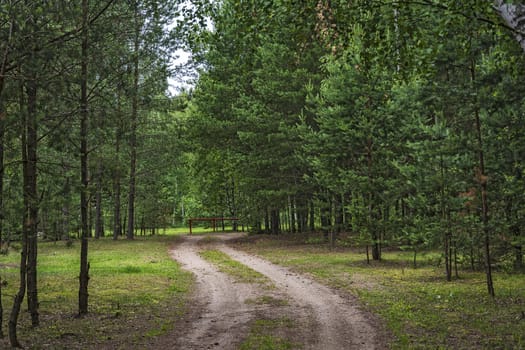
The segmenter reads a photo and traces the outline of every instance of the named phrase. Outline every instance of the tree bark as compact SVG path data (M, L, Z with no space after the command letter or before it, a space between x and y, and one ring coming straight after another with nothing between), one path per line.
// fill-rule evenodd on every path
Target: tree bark
M520 46L525 53L525 4L515 4L507 3L503 0L494 0L494 6L496 10L507 26L514 31L514 35Z
M81 242L80 263L78 316L84 315L88 313L88 292L89 274L88 251L88 239L89 235L88 228L88 149L87 141L88 133L88 119L89 115L88 106L88 80L88 25L89 5L88 0L82 0L82 27L81 60L81 75L80 86L81 90L80 103L80 145L81 189L80 196L81 218Z
M297 222L296 217L297 219L296 201L295 196L291 196L289 200L290 201L289 205L290 209L290 232L292 233L296 233L297 231Z
M71 188L70 179L69 175L67 175L65 181L62 194L63 195L62 216L61 228L62 238L66 240L70 240L70 234L71 230L70 219L71 195ZM64 161L63 168L64 174L69 174L68 173L69 167Z
M276 235L280 233L280 211L277 209L272 209L271 212L271 233Z
M103 204L102 198L103 184L103 175L102 160L100 155L97 160L97 178L96 201L95 234L95 238L97 239L104 236L104 227L103 212L102 208Z
M3 197L4 163L4 148L5 128L5 124L6 114L3 108L1 97L1 85L0 88L0 251L3 247L3 223L4 219L3 204ZM0 333L2 325L0 321Z
M8 329L10 343L12 347L21 348L21 345L18 340L17 331L17 325L21 307L27 288L27 267L28 245L28 234L29 228L27 224L27 212L25 209L23 214L22 237L22 246L20 258L19 277L19 289L14 299L9 319L9 331ZM23 178L26 179L27 167L27 139L26 130L27 118L26 114L22 111L21 145ZM23 89L21 89L20 96L20 110L23 111L24 102ZM25 192L25 186L23 199L24 203L24 208L29 208L28 199Z
M130 135L130 172L129 179L128 202L128 216L127 239L134 239L135 196L136 194L136 176L137 154L137 133L138 111L138 99L139 77L139 59L140 37L141 23L140 25L138 3L135 1L135 33L133 59L133 77L132 100L131 122Z
M474 115L475 121L476 135L478 151L478 167L476 176L480 187L481 193L482 210L481 214L484 236L485 269L486 273L486 282L489 295L494 298L495 297L495 293L492 276L491 256L490 245L489 209L488 200L488 176L486 175L483 145L483 141L481 129L481 123L479 109L476 105ZM471 62L471 77L473 84L476 79L475 65L474 62Z
M313 199L312 198L309 202L309 228L310 232L314 232L315 230L315 205L313 201Z
M115 151L115 168L113 176L113 185L114 205L113 228L113 239L116 241L122 232L121 227L121 188L120 155L120 142L121 136L120 125L119 125L116 132Z
M16 348L20 348L22 347L18 340L17 331L18 318L20 313L21 305L23 301L25 295L26 289L26 273L27 251L27 231L24 227L22 235L22 248L20 262L20 270L19 289L14 299L10 315L9 322L9 338L11 346Z
M33 328L39 325L38 303L37 280L37 262L38 206L37 183L37 102L37 94L36 77L34 74L27 83L27 108L26 131L27 137L26 142L26 170L24 174L24 192L27 199L26 218L28 246L27 271L27 285L28 307L31 317Z
M3 249L3 238L2 236L4 215L3 212L3 189L4 167L4 142L5 130L4 126L5 120L5 113L3 109L1 97L2 91L1 81L0 83L0 253ZM2 281L0 275L0 339L4 339L3 326L3 313L2 290Z
M4 168L4 141L5 133L6 111L4 110L3 97L3 92L5 84L5 76L10 49L9 51L9 44L11 40L13 29L13 22L11 21L9 25L9 30L8 39L5 44L5 48L2 54L0 64L0 249L2 248L3 236L2 238L3 226L3 190ZM0 316L0 335L2 326L1 317L1 313ZM2 306L0 301L0 303L0 309Z
M375 261L381 261L380 237L377 226L375 223L377 221L375 216L374 209L374 193L370 191L368 194L368 226L372 241L372 259ZM374 143L372 138L368 138L366 151L367 157L367 176L369 187L372 188L373 186L373 176L372 171L374 159L373 156L373 149Z

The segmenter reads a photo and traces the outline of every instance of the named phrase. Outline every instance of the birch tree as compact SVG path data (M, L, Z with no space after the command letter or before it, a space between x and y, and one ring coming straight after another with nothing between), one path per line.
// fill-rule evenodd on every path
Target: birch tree
M494 2L494 7L497 12L503 20L506 25L512 30L516 39L520 45L523 51L525 52L525 4L517 3L519 4L511 3L507 3L503 0L498 0Z

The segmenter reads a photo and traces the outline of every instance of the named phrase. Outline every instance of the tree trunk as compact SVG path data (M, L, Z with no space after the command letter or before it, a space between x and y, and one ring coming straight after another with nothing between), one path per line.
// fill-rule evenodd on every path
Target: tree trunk
M296 202L295 197L289 197L290 218L290 232L293 233L297 232L296 213Z
M3 239L2 235L3 227L3 189L4 167L4 144L5 128L4 126L6 117L5 112L2 105L2 96L1 98L2 90L2 83L0 80L0 254L3 249ZM4 339L3 326L3 313L2 290L2 281L0 275L0 339Z
M95 238L104 237L104 225L102 205L103 178L103 174L102 161L101 157L99 155L97 162L97 178L96 201L96 206L95 229Z
M315 230L315 206L313 200L310 200L310 204L309 207L310 211L309 216L309 226L310 232L314 232Z
M28 199L26 194L25 185L23 198L25 210L23 214L22 237L22 246L20 259L19 276L19 288L17 294L15 295L9 320L9 338L11 346L14 347L21 348L17 335L17 326L22 302L25 296L27 285L27 267L28 245L28 236L29 229L27 220L28 216L27 209L29 206ZM26 131L27 117L24 113L23 117L21 137L22 155L22 162L23 178L26 179L28 158L27 160L27 136ZM23 91L20 92L20 109L22 112L24 104Z
M139 69L140 30L141 26L139 20L138 5L135 1L135 32L133 58L133 77L132 100L131 122L130 135L130 169L129 180L128 203L128 216L127 239L134 239L134 234L135 199L136 191L136 175L137 153L137 130L138 108Z
M65 183L63 189L63 193L62 191L64 201L62 207L62 213L61 232L64 239L69 240L70 238L69 236L71 231L70 220L71 193L70 176L66 175ZM63 170L65 174L68 174L68 167L65 163L63 166Z
M520 245L516 245L514 246L515 256L515 261L514 266L516 270L520 270L523 269L523 253L522 246Z
M89 115L88 106L88 93L87 89L88 79L88 19L89 13L88 0L82 0L82 33L81 56L81 83L80 130L80 139L81 187L80 196L81 218L81 241L80 264L79 287L79 299L78 312L79 316L84 315L88 313L88 292L89 274L88 251L88 239L89 235L88 228L88 157L88 148L87 144L88 132L88 119Z
M5 127L6 113L3 108L1 93L1 85L0 87L0 252L3 248L3 224L4 220L3 201L3 197L4 163L4 149ZM0 321L0 333L1 331L2 325Z
M484 236L485 269L486 273L486 282L489 295L494 298L495 297L495 293L492 276L491 256L490 247L489 207L488 204L488 177L485 171L485 166L483 146L483 141L481 129L481 123L478 106L475 107L475 121L478 152L478 171L477 178L481 191L482 213L481 211ZM471 62L471 72L472 82L475 82L475 66L474 62Z
M497 0L493 2L496 10L504 21L508 27L510 27L514 32L514 36L525 53L525 5L521 4L505 3L507 1L501 0Z
M265 233L270 233L270 217L268 211L268 209L265 210L264 225L264 229Z
M300 197L296 199L295 206L296 204L297 221L297 226L298 232L302 233L307 231L308 209L308 202L303 199L305 198Z
M275 209L271 210L271 233L276 235L280 233L280 214L279 210Z
M28 307L31 317L33 328L39 325L38 303L37 280L37 247L38 215L37 176L37 105L37 95L36 78L34 75L31 80L27 84L27 99L26 133L27 137L26 142L26 170L24 174L24 191L27 198L26 218L28 246L27 269L27 285Z
M24 226L22 236L22 248L20 262L20 270L19 289L14 299L10 315L9 322L9 338L11 346L16 348L20 348L22 347L18 340L17 334L17 330L18 318L20 313L21 305L23 301L25 295L26 289L26 274L27 252L27 230Z
M326 240L328 233L331 228L332 220L332 211L331 209L332 205L332 201L328 194L325 194L322 208L321 209L321 218L320 216L321 222L322 231L324 234Z
M368 196L368 221L369 231L371 235L372 243L372 258L375 262L381 260L381 255L380 242L377 226L375 223L376 219L374 212L374 202L375 198L373 193L369 191ZM374 143L372 139L368 137L366 150L367 154L367 176L369 188L373 188L373 160L374 162L373 153L373 149Z
M115 139L115 167L113 177L113 183L114 205L113 228L113 239L117 240L120 235L122 231L121 224L121 182L120 159L120 152L121 130L121 125L118 125L117 127ZM120 95L118 98L119 117L120 119Z
M4 309L3 310L2 292L2 279L0 274L0 339L4 339L3 326L3 315Z
M4 153L6 113L3 101L3 92L5 84L5 75L7 67L10 49L10 44L13 31L13 21L10 21L7 39L4 51L0 57L1 61L0 62L0 249L2 249L3 237L3 222L4 218L3 209L3 190L4 168ZM0 312L0 334L2 334L2 316ZM1 299L0 301L0 309L2 308Z
M515 258L514 265L515 270L520 271L523 267L523 255L522 244L520 243L513 243L512 247L514 251ZM514 237L517 242L520 242L521 232L521 227L519 223L518 221L517 223L518 218L516 217L514 220L516 220L516 222L511 223L510 228L511 226L511 231ZM512 219L510 218L509 219L510 222Z

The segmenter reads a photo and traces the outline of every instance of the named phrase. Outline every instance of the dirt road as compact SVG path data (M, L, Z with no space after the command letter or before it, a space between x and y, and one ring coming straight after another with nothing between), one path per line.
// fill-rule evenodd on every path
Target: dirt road
M295 273L262 259L231 248L226 244L227 240L239 237L239 233L215 236L211 248L221 250L232 258L268 277L273 283L275 287L269 290L261 287L259 284L235 282L228 276L218 271L216 267L201 258L198 253L204 246L198 242L203 236L188 236L171 251L172 257L181 263L187 269L195 274L197 282L196 291L183 336L177 339L176 349L236 349L248 335L256 320L272 318L271 319L293 320L293 327L283 327L283 337L289 340L299 348L306 349L340 350L345 349L382 349L386 347L374 328L371 316L358 307L356 299L349 296L342 297L330 289L306 277ZM254 302L258 300L270 300L270 302ZM205 249L211 249L208 244Z

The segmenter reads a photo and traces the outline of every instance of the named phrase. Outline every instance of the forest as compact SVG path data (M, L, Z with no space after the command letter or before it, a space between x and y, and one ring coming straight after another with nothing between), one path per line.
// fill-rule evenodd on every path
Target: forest
M185 226L191 217L236 217L233 228L274 235L299 235L317 232L328 244L364 248L367 261L380 261L385 250L400 249L412 252L414 267L420 251L439 250L444 282L458 277L458 268L485 272L487 295L498 295L492 279L493 270L523 274L525 233L525 4L500 0L341 1L335 0L253 0L191 1L173 0L33 1L7 0L0 3L0 238L2 254L6 254L11 244L21 244L20 279L9 321L10 339L17 345L16 325L25 294L33 326L38 325L37 250L40 241L79 241L79 315L88 314L89 242L103 237L132 240L137 236L162 234L166 229ZM174 64L181 53L190 55L188 62Z
M417 251L439 248L442 252L447 281L452 279L458 264L486 270L488 293L494 295L490 269L523 269L523 127L524 89L523 6L487 1L450 2L444 1L319 1L305 2L281 1L224 1L218 6L196 8L212 18L213 29L198 29L189 45L200 68L197 82L189 97L187 133L191 148L192 198L209 215L239 216L253 231L270 233L324 231L326 239L366 247L367 259L380 260L383 247L400 247L414 252L414 265ZM191 33L192 22L184 29Z

